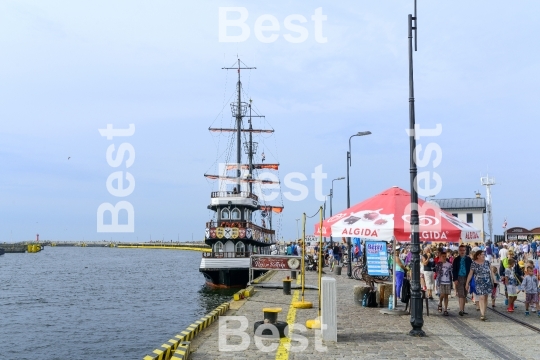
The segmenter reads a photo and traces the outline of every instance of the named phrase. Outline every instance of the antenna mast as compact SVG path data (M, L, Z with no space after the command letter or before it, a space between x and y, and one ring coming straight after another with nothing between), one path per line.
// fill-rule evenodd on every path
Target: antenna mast
M486 177L481 177L481 184L486 187L486 202L488 221L488 227L489 231L490 239L493 243L494 236L493 233L493 226L492 207L491 186L495 185L495 180L494 178L490 178L488 174Z

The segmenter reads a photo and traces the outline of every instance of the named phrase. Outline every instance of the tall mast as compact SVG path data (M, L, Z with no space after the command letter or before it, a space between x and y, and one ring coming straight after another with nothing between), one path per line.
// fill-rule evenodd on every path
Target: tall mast
M221 68L224 69L236 69L238 73L237 92L237 100L235 112L236 123L237 141L237 157L236 161L238 168L237 167L238 189L240 190L241 164L241 137L242 119L244 115L242 111L241 90L241 78L240 69L257 69L254 67L242 67L241 65L243 64L239 58L237 62L237 67L231 68Z
M240 61L238 58L238 72L237 95L237 113L236 117L237 137L237 162L238 166L237 173L237 177L240 178L241 174L241 129L242 120L241 97L241 86L240 69L241 69L240 65ZM240 187L240 182L238 182L238 186Z
M488 224L489 233L491 242L494 243L493 226L492 207L491 186L495 185L495 178L490 178L488 174L486 177L481 177L481 184L486 187L486 196ZM484 242L486 241L485 238L485 233L484 236Z
M250 180L252 178L253 168L253 153L254 151L253 146L252 135L252 131L250 131L249 134L248 156L249 164L249 176ZM251 105L252 101L250 98L249 105L249 129L252 130L252 115L251 111L252 109ZM253 194L253 185L250 181L249 186L249 192Z

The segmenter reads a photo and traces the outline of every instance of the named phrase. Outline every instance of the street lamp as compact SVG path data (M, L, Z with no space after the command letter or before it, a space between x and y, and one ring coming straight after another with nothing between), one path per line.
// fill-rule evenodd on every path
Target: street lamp
M299 223L298 223L300 219L295 219L297 223L297 241L299 238Z
M410 321L412 328L408 335L423 337L426 333L422 330L423 324L423 305L420 290L420 248L419 225L418 203L417 182L417 176L416 155L415 150L416 146L415 129L415 118L413 68L413 31L414 29L415 47L415 52L417 49L416 45L417 39L417 29L416 0L414 2L414 15L408 14L408 44L409 66L409 129L408 133L410 141L410 182L411 194L410 198L411 208L410 220L411 232L411 250L412 256L411 260L412 266L411 291L411 316Z
M325 200L323 206L323 220L327 219L326 218L326 202L329 196L330 198L331 194L327 194L329 195L325 195ZM325 242L326 240L326 236L324 236L325 238Z
M349 172L349 168L351 165L351 139L356 136L364 136L372 134L370 131L363 131L353 135L349 139L349 149L347 153L347 209L351 208L350 207L350 193ZM351 252L351 239L349 236L347 242L348 259L347 274L349 278L352 278L352 263L350 258Z
M346 178L344 177L338 177L340 178L333 179L332 182L332 186L330 192L330 217L332 217L333 213L332 214L332 209L333 191L334 181L338 180L342 180ZM333 246L333 239L331 231L330 233L330 246L334 247Z

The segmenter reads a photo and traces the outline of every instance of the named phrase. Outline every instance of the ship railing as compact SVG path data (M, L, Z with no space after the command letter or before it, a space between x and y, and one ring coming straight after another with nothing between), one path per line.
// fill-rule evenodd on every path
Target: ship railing
M235 197L250 198L254 200L258 201L258 196L252 193L244 191L237 192L231 191L215 191L211 193L211 198L230 197Z
M235 220L222 220L218 222L214 221L206 222L206 228L210 229L214 229L218 227L229 228L250 228L254 230L258 230L264 233L269 234L275 234L275 230L268 229L257 225L251 222Z
M252 252L203 252L203 257L206 258L249 258L252 254Z

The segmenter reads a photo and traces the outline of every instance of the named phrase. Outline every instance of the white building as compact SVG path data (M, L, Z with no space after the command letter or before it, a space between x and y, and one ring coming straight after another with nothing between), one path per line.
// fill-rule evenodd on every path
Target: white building
M432 198L430 201L436 202L440 207L442 209L477 229L481 230L481 242L485 242L484 219L484 213L486 213L486 203L485 199L480 197L480 194L477 194L476 198L461 198L439 199Z

